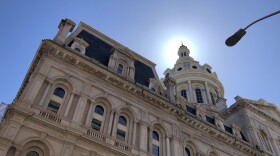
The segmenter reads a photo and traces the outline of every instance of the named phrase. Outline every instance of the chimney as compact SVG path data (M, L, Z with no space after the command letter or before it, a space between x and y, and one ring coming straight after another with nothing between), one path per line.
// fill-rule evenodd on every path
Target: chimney
M66 18L67 19L62 19L58 27L59 29L59 30L54 39L54 41L58 42L60 44L64 44L64 43L69 32L73 32L72 31L74 28L76 24L72 21L71 20Z
M175 103L175 94L174 96L175 88L175 80L168 75L170 74L166 74L165 79L163 83L164 83L167 89L167 97L170 101L171 103Z

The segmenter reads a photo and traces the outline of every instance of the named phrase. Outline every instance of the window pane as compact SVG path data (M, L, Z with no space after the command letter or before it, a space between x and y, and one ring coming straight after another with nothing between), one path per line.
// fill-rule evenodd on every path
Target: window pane
M185 156L190 156L190 152L188 148L185 148Z
M117 129L117 134L116 138L122 141L125 141L125 138L126 132L123 131L119 129Z
M152 135L153 139L159 141L159 134L155 131L153 131Z
M212 104L215 104L215 101L214 96L211 91L210 93Z
M39 156L39 154L38 153L34 151L29 151L31 152L28 152L26 156Z
M49 110L55 113L57 113L59 109L60 105L60 104L51 100L48 105L47 108Z
M197 101L199 103L203 103L203 98L202 97L201 90L198 88L195 89Z
M118 74L122 74L123 70L123 66L124 65L120 64L118 66L117 72Z
M181 90L181 96L182 96L186 99L187 99L187 95L186 90Z
M120 116L118 122L120 124L124 126L128 125L127 124L127 121L125 117L124 116Z
M94 112L100 115L103 115L104 113L104 108L102 106L98 105L95 107L95 111Z
M159 147L153 144L152 151L153 156L159 156Z
M96 130L99 131L100 131L102 122L94 118L92 120L91 127Z
M65 91L61 88L59 87L55 89L53 94L59 97L63 98L65 93Z

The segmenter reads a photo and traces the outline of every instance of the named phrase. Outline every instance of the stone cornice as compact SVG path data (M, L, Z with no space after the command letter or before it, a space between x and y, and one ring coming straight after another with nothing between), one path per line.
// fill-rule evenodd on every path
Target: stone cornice
M246 109L247 109L267 119L276 125L280 127L280 122L278 121L274 118L268 114L259 109L258 107L267 108L277 111L275 106L271 105L265 105L254 102L252 102L252 100L241 99L243 100L240 100L230 107L223 115L225 117L227 117L243 108Z
M43 41L40 50L37 52L35 61L33 61L30 69L27 74L28 75L24 80L28 82L29 76L33 73L35 68L38 63L43 52L45 57L52 57L56 59L64 62L79 69L105 81L116 86L128 91L133 94L146 101L157 108L162 110L188 125L193 127L201 131L205 132L213 137L218 139L229 145L234 147L246 153L254 155L260 155L258 151L257 151L249 144L243 141L238 139L233 135L227 134L226 132L218 130L217 128L209 124L204 121L201 121L187 113L183 110L170 103L167 99L162 98L138 85L133 84L129 81L117 76L113 73L108 70L105 66L102 66L91 59L81 55L76 54L76 53L65 48L51 41ZM21 90L25 89L21 86ZM19 94L17 97L21 96Z

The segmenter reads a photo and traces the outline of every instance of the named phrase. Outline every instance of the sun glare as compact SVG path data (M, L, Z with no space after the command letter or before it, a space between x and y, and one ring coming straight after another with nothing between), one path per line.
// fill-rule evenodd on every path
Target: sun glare
M164 64L170 68L172 68L178 58L178 57L177 53L179 48L181 45L182 44L188 47L189 51L190 49L191 56L194 56L194 52L193 54L194 49L193 45L187 38L183 37L174 37L169 39L168 39L164 45L165 45L163 49Z

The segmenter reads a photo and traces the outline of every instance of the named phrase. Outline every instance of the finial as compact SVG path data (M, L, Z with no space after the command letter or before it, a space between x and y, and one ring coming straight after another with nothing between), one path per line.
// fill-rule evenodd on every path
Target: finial
M183 46L184 45L182 41L181 42L181 46Z

